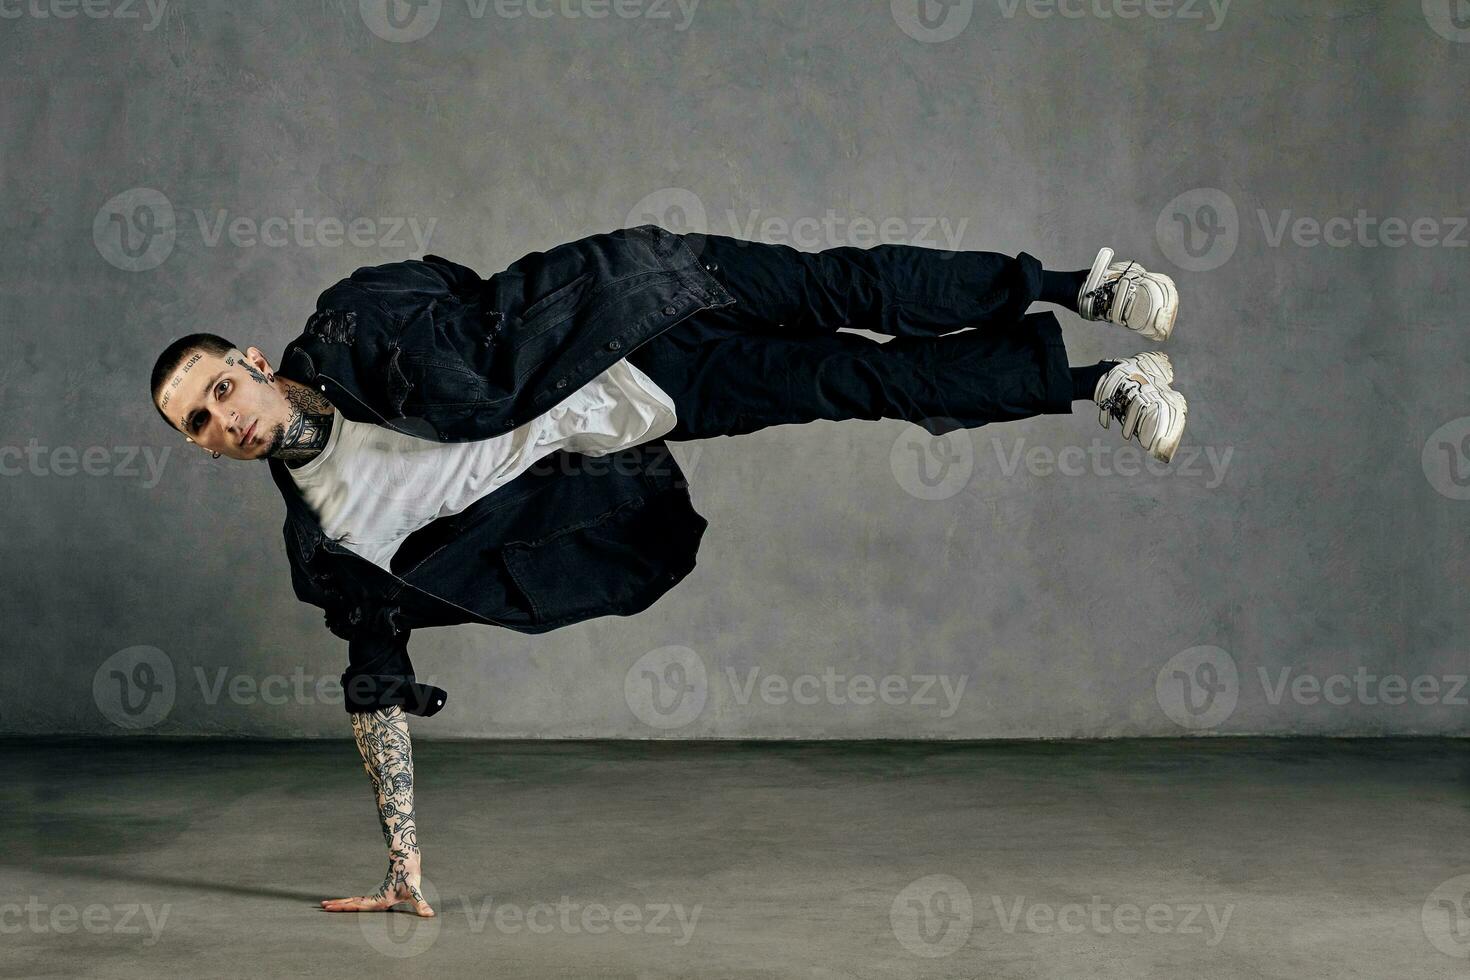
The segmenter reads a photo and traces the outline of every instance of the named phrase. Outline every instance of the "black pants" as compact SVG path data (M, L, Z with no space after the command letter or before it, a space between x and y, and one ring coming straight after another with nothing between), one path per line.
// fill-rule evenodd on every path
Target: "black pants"
M1042 414L1072 412L1072 384L1059 324L1051 313L1025 313L1040 293L1041 265L1034 257L896 245L832 248L817 253L716 235L684 235L705 265L738 299L732 307L697 313L632 351L627 359L650 376L675 402L677 426L663 438L673 441L742 434L775 425L825 420L893 418L912 421L934 434ZM884 343L839 329L847 327L894 335Z

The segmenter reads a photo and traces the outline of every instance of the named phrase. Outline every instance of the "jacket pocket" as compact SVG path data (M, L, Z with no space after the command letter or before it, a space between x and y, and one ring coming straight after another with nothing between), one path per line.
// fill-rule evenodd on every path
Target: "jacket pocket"
M592 272L584 272L566 284L557 288L525 308L519 316L520 324L513 339L514 347L520 347L574 312L586 288L593 278Z
M392 405L399 415L415 415L437 408L477 405L496 400L484 379L460 359L450 353L400 350L395 348L390 355L388 377Z
M643 610L692 570L698 545L707 521L693 509L686 497L659 493L652 498L630 500L598 518L559 531L536 542L507 542L500 553L515 586L523 593L539 629L545 630L605 615L631 615Z

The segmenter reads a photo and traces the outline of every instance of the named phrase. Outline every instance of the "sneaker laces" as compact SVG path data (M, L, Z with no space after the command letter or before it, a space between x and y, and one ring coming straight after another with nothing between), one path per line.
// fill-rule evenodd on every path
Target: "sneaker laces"
M1137 404L1137 399L1142 390L1142 385L1131 377L1124 377L1110 395L1099 403L1100 419L1105 428L1109 426L1108 416L1119 421L1122 427L1122 435L1125 440L1133 435L1141 418L1142 412L1137 410L1132 413L1132 425L1130 426L1130 409Z
M1128 266L1115 278L1102 283L1088 295L1095 318L1105 320L1109 319L1115 306L1119 308L1129 300L1137 289L1137 279L1129 276L1137 260L1129 262ZM1124 287L1120 296L1119 286L1120 282Z

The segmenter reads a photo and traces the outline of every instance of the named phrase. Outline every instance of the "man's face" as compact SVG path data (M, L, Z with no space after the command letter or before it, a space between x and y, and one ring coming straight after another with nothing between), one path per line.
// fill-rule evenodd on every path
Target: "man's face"
M269 456L280 446L293 410L280 384L268 380L275 373L258 348L251 347L243 354L235 349L222 357L197 351L185 358L159 393L159 407L176 427L203 448L236 459L259 459Z

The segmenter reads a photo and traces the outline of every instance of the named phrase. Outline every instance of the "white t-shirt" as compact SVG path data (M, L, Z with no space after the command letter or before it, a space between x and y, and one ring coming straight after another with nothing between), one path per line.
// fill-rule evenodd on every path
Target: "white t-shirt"
M453 443L422 439L375 424L354 422L335 410L329 441L318 455L301 467L288 470L328 537L386 570L403 539L436 519L458 513L531 467L536 461L559 449L597 456L658 438L672 429L676 420L672 400L641 370L624 358L541 416L503 434L480 441Z

